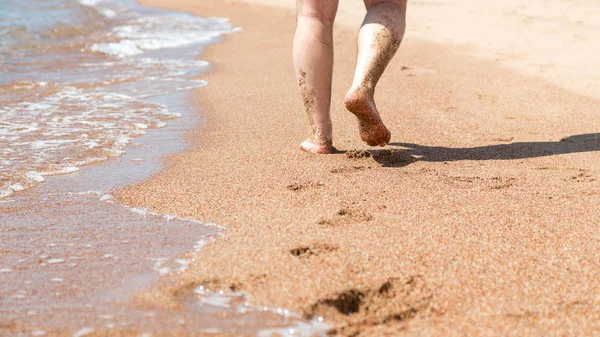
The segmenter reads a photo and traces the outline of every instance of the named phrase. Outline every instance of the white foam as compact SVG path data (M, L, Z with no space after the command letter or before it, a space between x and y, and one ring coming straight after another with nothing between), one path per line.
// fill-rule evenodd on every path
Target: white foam
M45 180L43 176L38 172L32 171L30 171L26 173L26 176L31 179L37 182L42 182Z
M114 18L117 14L118 13L114 11L109 9L101 9L99 10L101 14L108 18Z
M8 187L11 189L16 192L21 191L22 191L26 188L21 184L18 183L14 184Z
M184 265L189 265L191 261L184 259L175 259L175 262L183 266Z
M193 291L198 297L198 306L208 305L223 308L229 310L234 309L235 313L242 314L259 310L265 312L269 311L273 313L295 321L292 325L282 328L272 328L259 330L256 336L261 337L283 336L288 337L298 336L302 337L323 336L327 336L327 332L331 327L330 323L326 323L322 317L318 316L309 321L304 321L300 315L283 308L279 308L271 309L267 306L259 307L253 307L247 299L248 297L246 293L238 291L225 291L221 290L217 292L209 291L202 286L198 286Z
M145 51L180 47L195 44L210 42L222 34L239 30L231 25L224 18L203 18L182 14L174 15L162 15L146 16L135 19L113 29L111 35L122 39L115 42L97 43L91 46L91 51L100 52L123 58L141 54Z
M222 296L216 295L208 295L200 298L200 303L204 305L208 305L225 308L231 308L230 302L230 298Z
M104 194L106 195L102 195L99 200L102 201L109 201L113 199L113 196L108 194Z
M137 44L133 41L129 40L122 40L115 43L96 43L91 46L89 50L96 52L100 52L112 55L119 57L124 57L136 55L143 53L143 50L139 48Z
M328 336L327 331L331 329L331 325L317 319L314 319L309 322L305 322L297 321L294 325L284 328L263 329L258 331L257 337L272 337L276 336L287 337L304 337L319 336L324 337Z
M79 170L79 168L75 166L67 166L69 167L65 167L57 171L54 172L57 174L63 174L75 172Z
M9 143L10 147L0 149L0 197L6 197L44 181L44 176L75 172L82 165L105 160L112 157L121 155L133 137L152 127L163 127L165 120L181 116L171 112L163 105L145 102L121 93L89 93L73 87L64 87L54 84L49 86L52 94L42 97L40 102L22 102L0 106L0 116L4 122L0 124L0 143Z
M150 212L146 209L132 207L128 209L130 210L130 211L141 215L145 215L149 213Z
M209 242L206 240L202 239L197 241L193 248L194 248L195 251L199 251Z
M46 262L49 264L57 264L65 262L65 260L60 258L51 258L53 259L48 259Z
M200 330L200 332L204 333L213 334L218 334L222 333L222 330L215 328L208 328Z
M14 194L14 191L8 187L3 187L5 188L0 187L0 199L2 198L6 198Z
M88 327L84 327L73 334L73 337L82 337L90 334L94 332L95 330L92 328Z
M104 0L79 0L80 3L86 6L94 7L95 6L103 1Z

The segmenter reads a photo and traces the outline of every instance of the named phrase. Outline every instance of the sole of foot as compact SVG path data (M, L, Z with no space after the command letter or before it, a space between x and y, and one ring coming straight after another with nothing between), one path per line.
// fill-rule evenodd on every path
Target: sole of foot
M351 89L346 96L344 102L347 110L354 114L357 118L359 123L359 132L362 140L370 146L384 146L391 140L391 133L383 123L377 110L373 99L366 94L361 93L360 91Z
M300 149L306 152L314 154L330 154L334 151L332 145L326 144L317 144L313 143L310 139L306 140L300 144Z

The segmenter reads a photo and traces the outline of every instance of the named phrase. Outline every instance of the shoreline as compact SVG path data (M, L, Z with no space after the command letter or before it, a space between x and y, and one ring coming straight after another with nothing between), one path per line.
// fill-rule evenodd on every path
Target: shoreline
M193 97L187 89L144 98L144 102L160 105L175 115L181 116L133 138L122 155L82 166L70 174L55 174L39 185L0 200L0 216L3 225L0 269L5 282L0 288L0 301L3 305L0 316L0 335L36 335L61 336L86 335L137 336L145 329L175 331L179 329L194 331L206 327L208 331L229 326L229 321L211 322L210 310L197 309L205 317L183 325L182 318L129 305L127 299L155 283L163 274L184 270L189 262L184 257L220 235L220 226L156 213L149 209L132 208L113 200L111 190L143 181L162 170L164 157L180 152L187 147L183 136L201 122L199 116L190 112ZM193 62L200 67L192 70L192 75L201 76L204 62ZM180 84L200 86L200 81L193 83L181 80ZM277 322L271 317L257 315L267 322ZM165 57L160 52L154 51L154 57ZM182 65L189 60L181 58Z
M600 283L584 270L598 270L600 262L592 253L598 248L590 224L600 220L593 210L600 200L600 191L596 185L599 135L596 131L598 101L560 89L541 80L522 75L485 60L457 54L451 47L407 39L381 81L377 98L385 123L392 127L393 141L387 149L372 150L361 159L340 154L315 158L296 149L306 130L291 66L291 36L294 30L291 12L253 5L181 0L168 7L205 16L225 16L243 30L225 37L222 44L209 46L203 56L214 65L206 77L211 85L193 92L207 121L188 137L192 148L170 157L164 171L144 182L120 190L117 196L128 205L150 207L162 213L217 223L226 228L225 237L202 249L189 271L172 279L163 279L160 285L137 299L149 305L175 307L191 285L247 291L255 304L289 308L308 316L321 315L334 324L337 335L382 335L401 332L407 335L434 334L533 335L548 331L590 333L599 328L588 312L599 312L600 303L590 297L600 289ZM357 137L355 122L342 108L341 100L353 66L354 49L354 32L340 28L335 34L337 56L333 90L334 145L343 150L368 150ZM158 6L159 1L147 0L144 4ZM571 250L558 249L566 244Z

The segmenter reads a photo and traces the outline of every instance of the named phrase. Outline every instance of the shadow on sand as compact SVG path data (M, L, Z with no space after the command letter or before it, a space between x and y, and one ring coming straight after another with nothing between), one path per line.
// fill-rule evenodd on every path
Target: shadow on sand
M417 161L438 162L447 162L465 160L508 160L541 157L554 155L600 151L600 133L591 133L566 137L557 142L519 142L481 146L468 148L454 148L435 146L430 146L408 143L395 142L388 145L401 147L405 149L381 150L369 150L375 160L386 167L403 167Z

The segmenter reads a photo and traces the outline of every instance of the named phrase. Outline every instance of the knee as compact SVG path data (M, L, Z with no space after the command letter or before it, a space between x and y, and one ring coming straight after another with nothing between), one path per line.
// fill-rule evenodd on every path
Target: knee
M298 17L313 18L319 21L324 25L332 27L334 22L337 10L337 2L318 0L299 0L298 3Z

